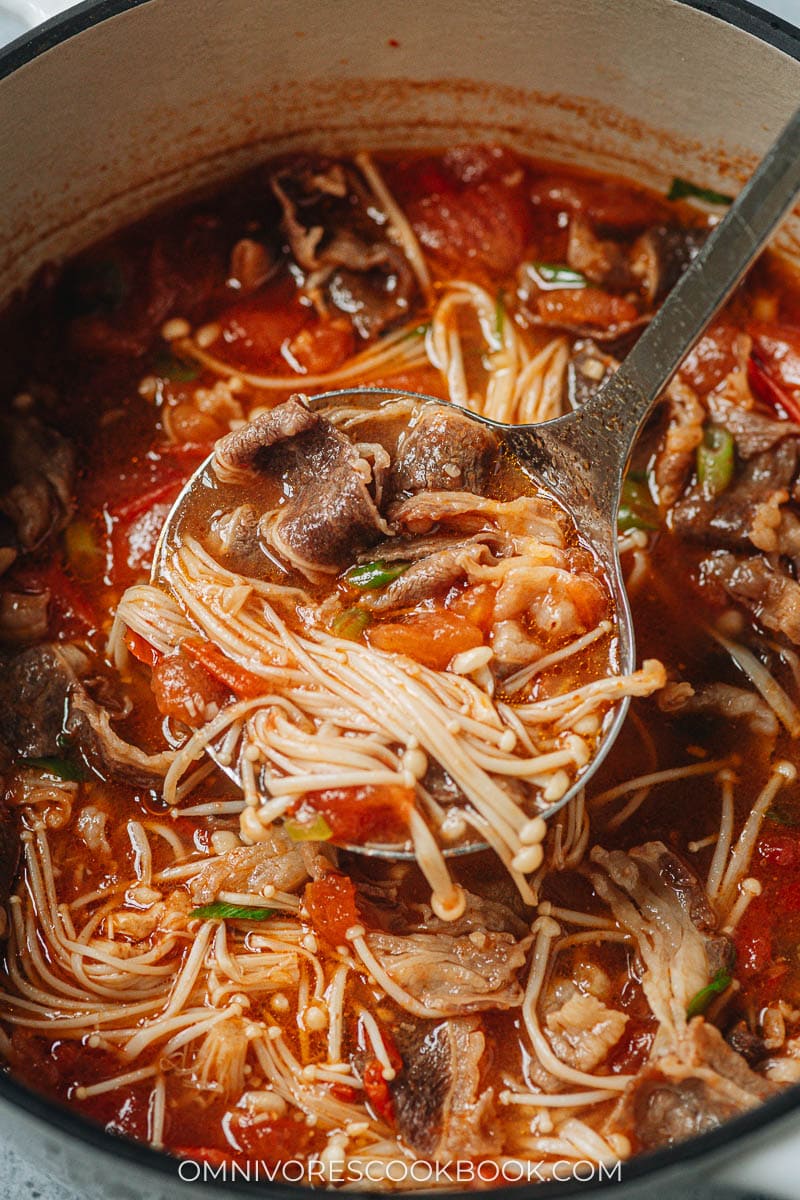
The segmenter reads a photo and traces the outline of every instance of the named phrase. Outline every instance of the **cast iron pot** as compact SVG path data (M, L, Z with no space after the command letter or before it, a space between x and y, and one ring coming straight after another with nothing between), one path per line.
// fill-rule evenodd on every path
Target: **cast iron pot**
M800 32L737 0L500 0L272 0L98 0L80 5L0 51L0 303L44 262L62 257L174 195L225 176L278 150L309 144L331 149L499 138L520 149L617 171L663 189L676 173L725 191L736 188L800 99ZM79 1194L121 1200L269 1193L287 1198L309 1189L217 1179L194 1182L195 1170L145 1146L115 1137L0 1075L0 1135ZM699 1187L790 1198L800 1196L800 1085L734 1121L680 1146L636 1158L617 1177L527 1187L539 1200L608 1191L627 1199ZM800 221L797 217L780 238L787 252L800 251Z

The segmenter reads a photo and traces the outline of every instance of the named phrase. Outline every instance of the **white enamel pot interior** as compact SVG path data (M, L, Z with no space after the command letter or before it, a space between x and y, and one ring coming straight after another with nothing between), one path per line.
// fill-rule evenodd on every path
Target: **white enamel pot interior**
M79 6L0 55L0 299L24 284L42 262L62 257L152 206L292 145L331 148L447 144L455 140L499 138L519 149L616 171L663 189L677 173L727 192L736 189L800 99L800 38L737 0L698 0L698 8L671 0L458 0L102 0ZM87 1195L168 1197L207 1193L178 1180L175 1164L146 1149L124 1145L37 1100L0 1076L3 1129L15 1130L33 1154ZM691 1172L777 1196L797 1197L800 1185L780 1163L800 1161L800 1100L789 1092L768 1107L674 1151L663 1151L628 1167L618 1194L641 1195ZM787 252L800 248L800 223L795 217L781 237ZM556 1186L559 1197L592 1191L589 1184ZM206 1194L218 1196L238 1191L218 1184ZM744 1147L747 1159L722 1166ZM786 1129L799 1140L778 1142Z

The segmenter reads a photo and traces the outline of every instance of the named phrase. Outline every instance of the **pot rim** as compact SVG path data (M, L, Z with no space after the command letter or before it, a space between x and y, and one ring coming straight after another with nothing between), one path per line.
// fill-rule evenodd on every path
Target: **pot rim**
M795 1085L718 1127L680 1144L637 1155L622 1166L619 1178L535 1183L535 1200L584 1196L627 1185L719 1157L724 1150L800 1110L800 1084ZM178 1180L178 1158L127 1137L113 1134L73 1110L36 1093L6 1073L0 1071L0 1099L69 1138L98 1150L105 1157L123 1160L138 1168L144 1167L163 1178ZM50 50L106 20L148 4L153 0L85 0L15 39L0 50L0 82ZM677 3L724 21L800 62L800 29L745 0L672 0ZM311 1186L234 1180L215 1187L215 1196L250 1196L267 1193L279 1200L316 1200L320 1191ZM528 1184L510 1184L481 1191L486 1200L502 1200ZM447 1191L451 1200L474 1200L474 1191ZM184 1186L199 1186L210 1196L206 1183L187 1180ZM370 1190L366 1195L384 1195Z

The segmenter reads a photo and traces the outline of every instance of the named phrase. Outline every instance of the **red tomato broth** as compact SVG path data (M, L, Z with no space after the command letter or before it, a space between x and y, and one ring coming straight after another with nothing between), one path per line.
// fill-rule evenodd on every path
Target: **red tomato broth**
M338 318L323 318L297 301L285 269L247 298L227 285L226 259L231 242L254 229L273 246L278 212L257 171L183 208L164 211L81 256L76 267L43 276L8 322L23 329L13 386L30 388L54 422L74 439L79 449L76 516L107 537L103 561L87 579L75 580L60 544L15 565L0 586L50 590L50 633L64 640L104 629L125 585L147 577L160 517L209 448L204 441L170 442L164 412L185 402L192 389L166 384L153 402L138 393L164 345L158 330L170 316L220 327L211 351L243 370L286 375L286 394L302 384L302 374L292 374L285 350L309 373L333 370L358 347ZM620 182L480 149L461 153L389 154L379 157L387 182L414 224L437 278L456 272L514 294L516 266L525 258L563 262L566 242L562 214L576 212L630 235L674 212L699 225L691 210ZM800 938L800 845L792 830L766 821L749 873L763 885L737 929L737 1014L781 996L800 1002L800 973L792 948ZM737 678L697 623L720 606L698 579L696 551L666 531L656 539L648 580L633 600L640 648L697 679ZM176 1070L165 1073L169 1116L164 1130L167 1149L191 1157L282 1160L308 1154L325 1144L320 1132L289 1116L258 1124L245 1118L224 1125L233 1107ZM79 1101L74 1090L130 1069L111 1052L14 1028L20 1056L11 1069L31 1087L84 1112L115 1132L146 1139L149 1083ZM155 746L162 713L185 717L187 696L197 703L258 695L258 678L243 668L234 676L201 646L186 643L177 672L134 634L126 684L135 698L134 710L119 728ZM126 821L164 818L157 797L144 789L94 779L80 784L80 795L111 814L112 869L87 857L74 820L51 834L65 903L91 888L111 888L130 876L132 855ZM683 371L703 394L731 369L735 331L747 326L753 336L757 367L793 396L799 293L794 280L783 280L779 313L768 329L748 319L748 294L741 295L693 353ZM383 649L419 655L424 636L429 665L444 666L457 653L483 644L491 619L493 596L476 588L444 598L437 608L370 625L365 638ZM664 762L684 762L689 747L700 743L706 756L736 756L738 829L764 780L766 752L756 737L693 722L675 725L649 700L633 704ZM625 847L658 836L680 851L718 830L719 792L703 777L663 789L613 836L600 827L594 839ZM602 947L595 954L632 1017L607 1066L617 1074L637 1069L647 1057L654 1030L624 953ZM309 930L334 947L373 913L360 907L350 878L330 873L306 886L303 898ZM406 797L360 797L362 809L326 792L308 794L300 804L334 822L345 816L337 835L387 827L404 809ZM73 314L65 299L81 269L117 259L123 292L107 312ZM577 305L577 318L604 327L636 316L635 302L606 292L601 303L585 290L545 294L544 307ZM605 766L594 793L651 769L642 739L630 724L617 750ZM487 1016L495 1073L518 1064L520 1028L517 1012ZM363 1075L368 1100L378 1115L393 1119L390 1091L371 1059ZM444 394L442 379L427 366L379 381ZM206 817L176 821L181 835L206 845L219 824ZM569 879L547 881L543 895L567 906L575 902ZM459 867L466 885L491 871L480 857ZM368 986L348 984L348 1001L375 1003ZM100 671L109 673L99 636L89 639ZM168 847L155 838L157 869L170 864ZM79 290L84 309L93 299L90 270ZM202 798L230 797L225 785L207 785ZM692 861L703 874L713 851L706 847ZM790 739L781 732L775 752L791 758ZM300 1034L287 1026L287 1039L299 1053ZM156 706L151 695L151 668L156 674ZM771 403L765 391L753 386L762 404ZM512 1126L518 1115L505 1112L501 1120ZM412 316L426 316L421 300Z

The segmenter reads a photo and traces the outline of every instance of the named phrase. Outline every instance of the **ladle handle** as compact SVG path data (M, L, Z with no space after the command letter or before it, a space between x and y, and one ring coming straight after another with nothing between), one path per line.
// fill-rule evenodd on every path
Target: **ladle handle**
M608 446L607 462L612 451L618 459L620 474L624 469L637 433L663 389L687 353L746 272L800 192L800 109L797 110L690 266L685 271L616 373L583 407L581 424L604 428L612 444Z

